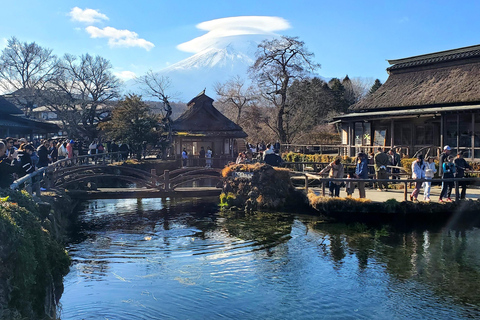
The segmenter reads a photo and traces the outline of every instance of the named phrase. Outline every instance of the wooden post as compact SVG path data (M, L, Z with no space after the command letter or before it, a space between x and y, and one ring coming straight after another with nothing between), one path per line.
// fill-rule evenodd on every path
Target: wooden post
M156 185L157 181L156 177L155 179L156 175L156 169L151 169L150 172L152 176L152 185Z
M322 196L325 197L325 185L326 185L325 181L322 181Z
M459 182L461 181L457 180L455 182L454 180L455 194L455 201L459 201L460 199L459 186Z
M165 189L167 192L170 188L169 175L169 170L164 170L164 175Z
M404 184L404 201L407 201L408 190L407 189L407 182L404 182L405 186Z
M308 193L308 177L309 176L305 175L305 192Z

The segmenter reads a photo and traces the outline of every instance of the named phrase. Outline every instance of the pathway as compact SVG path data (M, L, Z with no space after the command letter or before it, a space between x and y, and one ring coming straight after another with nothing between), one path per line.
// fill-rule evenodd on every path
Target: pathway
M389 199L395 199L400 202L404 201L404 191L403 189L383 191L379 191L375 189L366 188L366 198L376 202L383 202ZM476 200L480 198L480 188L472 188L467 188L467 193L466 198L469 199ZM430 199L431 198L432 202L438 202L439 195L441 190L439 186L432 186ZM315 187L310 187L311 190L318 194L322 194L322 189ZM345 187L340 190L340 197L346 197ZM423 201L423 189L421 189L418 199ZM352 198L358 198L358 189L356 188ZM408 195L410 195L413 189L409 189ZM453 193L451 198L454 199L455 198L455 194ZM328 187L326 190L328 196Z

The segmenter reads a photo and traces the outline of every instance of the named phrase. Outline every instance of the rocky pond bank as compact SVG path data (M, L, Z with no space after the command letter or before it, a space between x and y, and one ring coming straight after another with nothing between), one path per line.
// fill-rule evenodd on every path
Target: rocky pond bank
M43 196L34 200L28 193L6 189L0 189L0 319L35 319L54 318L56 311L56 304L63 290L63 278L68 272L70 264L70 259L63 245L65 225L73 208L71 201L64 196Z

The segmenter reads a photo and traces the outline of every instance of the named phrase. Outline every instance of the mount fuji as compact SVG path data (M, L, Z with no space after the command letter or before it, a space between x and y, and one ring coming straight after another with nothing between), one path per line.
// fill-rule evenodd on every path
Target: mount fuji
M176 92L173 98L184 102L188 102L200 92L206 89L206 94L214 98L215 93L214 88L215 83L223 83L238 75L248 83L248 69L255 61L255 53L260 42L271 37L264 35L244 35L224 37L218 40L212 45L188 58L174 64L157 72L158 74L169 78L171 85L168 91ZM126 92L139 92L139 86L134 80L130 80L125 83Z

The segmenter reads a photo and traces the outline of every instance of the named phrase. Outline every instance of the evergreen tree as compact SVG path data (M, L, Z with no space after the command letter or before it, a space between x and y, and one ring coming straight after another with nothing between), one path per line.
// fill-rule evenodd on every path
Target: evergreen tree
M329 82L328 84L333 93L335 97L335 104L334 111L336 111L340 113L346 112L349 106L349 105L345 98L345 88L341 82L338 78L332 78Z
M382 86L382 84L379 79L376 79L374 83L370 89L369 92L369 94L372 94Z
M352 82L348 76L347 74L346 77L342 80L342 84L345 90L344 93L344 98L348 106L353 105L357 100L357 99Z
M128 144L133 151L137 154L137 158L141 159L142 146L143 140L149 143L153 143L157 142L161 131L157 130L159 126L157 116L151 114L149 106L143 102L139 96L135 95L129 95L119 102L117 107L112 111L111 120L100 124L100 128L105 131L107 136L112 139Z

